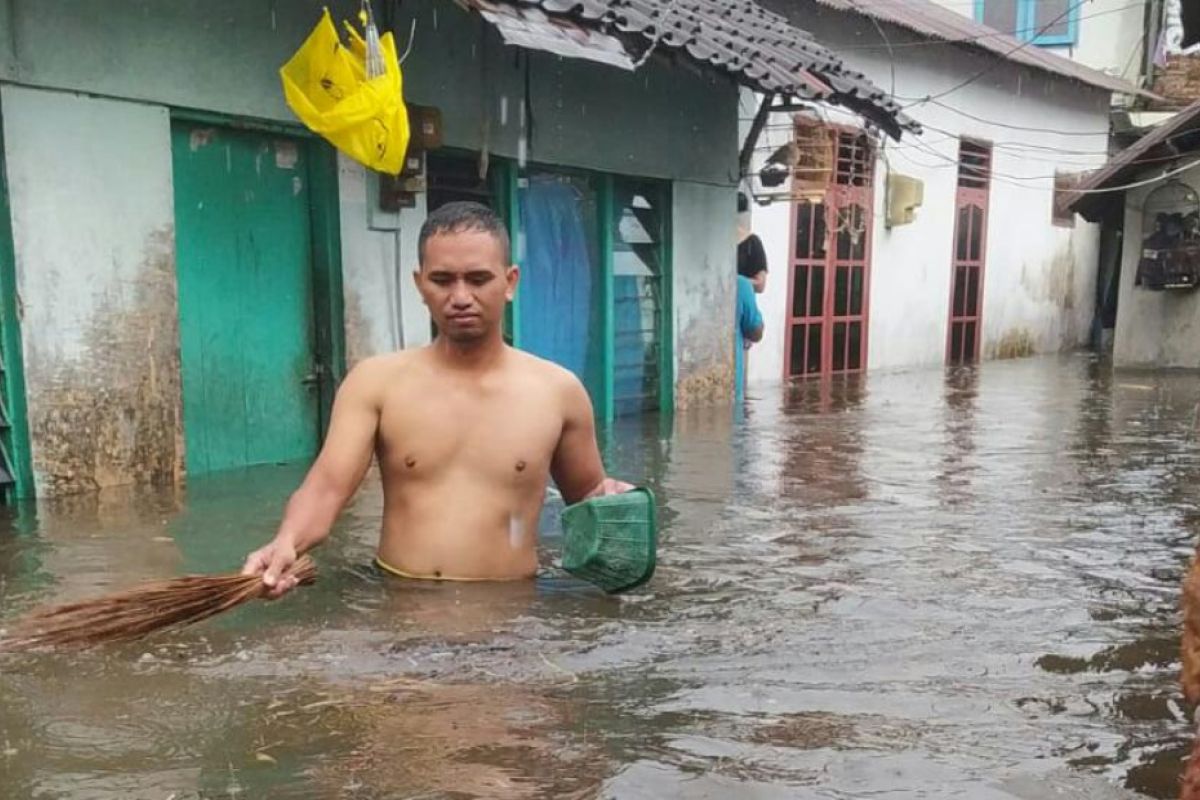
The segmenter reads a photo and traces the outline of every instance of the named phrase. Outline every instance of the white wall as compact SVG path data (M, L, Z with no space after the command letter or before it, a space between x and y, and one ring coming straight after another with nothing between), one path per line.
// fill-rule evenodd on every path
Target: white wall
M1080 5L1076 44L1067 46L1046 46L1046 50L1137 84L1140 76L1144 55L1144 5L1123 0L1090 0ZM956 13L974 18L973 4L960 0L932 0Z
M710 404L727 405L733 397L733 358L736 260L736 193L733 187L682 182L674 182L672 189L672 256L674 313L673 330L676 370L676 403L679 408Z
M164 482L178 478L182 457L170 127L166 108L3 85L0 89L10 192L34 472L38 494L127 483Z
M1163 367L1200 368L1200 292L1193 290L1152 291L1134 285L1143 237L1142 205L1155 186L1149 186L1127 193L1123 239L1124 243L1122 260L1113 356L1114 364L1119 367ZM1200 191L1200 166L1179 175L1179 179Z
M1051 224L1054 170L1079 171L1102 165L1107 147L1108 94L1074 82L1007 65L995 68L995 59L953 47L910 47L894 62L895 92L900 98L918 98L949 91L938 104L910 102L908 113L926 127L922 136L905 135L900 143L889 142L877 170L871 271L868 369L937 365L944 363L949 306L959 135L991 141L995 148L984 291L982 354L985 358L1069 349L1085 343L1092 317L1098 228L1077 217L1074 229ZM750 351L749 367L751 383L777 382L783 375L785 320L789 311L788 283L791 209L783 202L753 211L753 230L763 239L771 268L768 291L759 298L767 326L764 342ZM814 12L803 17L815 37L844 55L847 65L890 90L894 67L885 50L865 45L883 42L872 24L815 5L797 4ZM884 225L884 176L888 169L924 181L924 201L914 223L889 230ZM757 153L761 159L790 134L788 117L777 114ZM886 31L893 44L920 40L892 26ZM741 116L745 126L757 101L743 97ZM994 69L962 90L953 88L990 65ZM832 122L855 122L851 117L825 110Z
M430 340L430 318L420 299L411 276L417 267L417 236L426 215L425 194L418 194L417 207L392 214L377 211L377 191L365 168L343 155L338 155L343 279L347 357L349 366L367 356L425 344Z

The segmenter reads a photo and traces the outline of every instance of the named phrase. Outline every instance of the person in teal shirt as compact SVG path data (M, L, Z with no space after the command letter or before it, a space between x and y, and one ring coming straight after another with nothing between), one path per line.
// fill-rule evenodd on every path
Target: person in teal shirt
M752 343L756 343L762 340L764 322L756 302L754 285L748 277L737 275L737 305L735 323L736 334L735 347L735 400L740 403L744 399L745 387L745 349Z

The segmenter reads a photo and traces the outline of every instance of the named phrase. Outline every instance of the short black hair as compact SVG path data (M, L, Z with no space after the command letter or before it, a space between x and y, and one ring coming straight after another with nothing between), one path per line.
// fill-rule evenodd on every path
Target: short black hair
M487 233L496 239L501 248L505 265L510 263L510 240L506 226L498 214L486 205L471 201L454 201L442 205L428 215L420 230L418 242L418 262L423 265L426 242L431 236L471 231Z

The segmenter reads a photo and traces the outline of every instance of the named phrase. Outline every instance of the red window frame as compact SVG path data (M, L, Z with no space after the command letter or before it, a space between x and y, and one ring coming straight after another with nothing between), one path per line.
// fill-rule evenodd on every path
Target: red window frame
M989 200L992 166L992 145L985 141L963 138L960 145L952 255L951 282L946 350L946 364L957 365L979 362L982 338L983 292L986 263Z
M785 380L865 371L867 360L873 217L875 144L862 130L842 126L828 126L836 141L833 180L818 202L804 200L792 202L789 260L788 294L783 371Z

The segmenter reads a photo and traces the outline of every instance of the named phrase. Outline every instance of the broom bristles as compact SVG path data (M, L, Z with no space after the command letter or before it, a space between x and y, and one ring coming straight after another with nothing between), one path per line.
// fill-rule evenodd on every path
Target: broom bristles
M0 640L0 650L20 650L50 647L84 647L110 642L134 640L157 631L192 624L232 609L266 594L268 590L261 577L229 574L216 576L194 575L149 583L132 589L84 601L65 604L36 611L16 623L8 635ZM306 554L300 557L286 572L284 576L296 578L301 586L315 581L316 565Z

